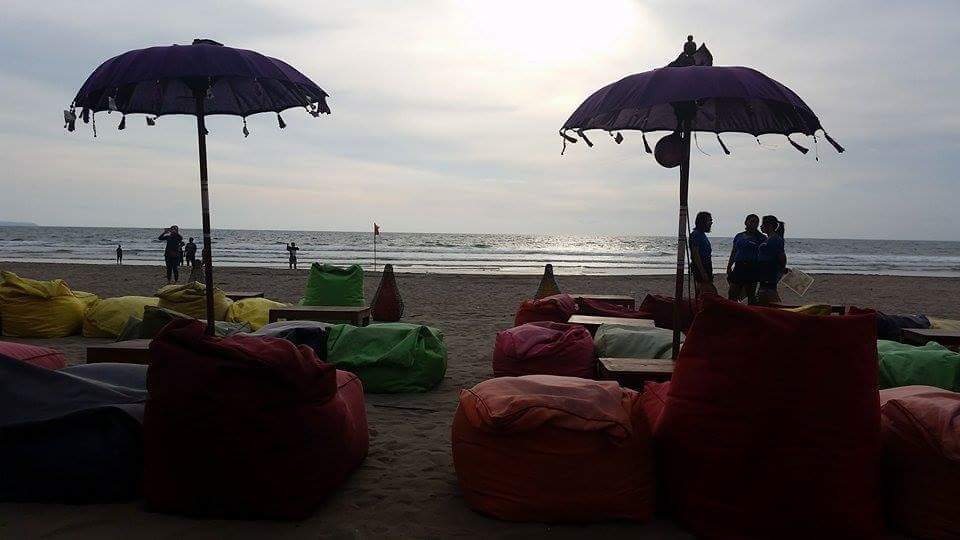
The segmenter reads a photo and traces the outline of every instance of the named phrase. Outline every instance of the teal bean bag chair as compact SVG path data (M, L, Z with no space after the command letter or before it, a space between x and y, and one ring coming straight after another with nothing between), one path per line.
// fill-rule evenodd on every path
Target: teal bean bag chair
M327 361L340 369L352 372L361 379L365 391L371 393L399 393L426 392L437 386L444 377L447 364L447 351L442 332L437 329L422 325L403 323L384 323L361 327L346 325L335 325L330 328L327 340Z
M956 392L960 390L960 354L953 352L938 343L931 342L919 347L891 341L879 340L878 345L880 389L914 385L932 386Z
M671 359L672 347L672 330L661 328L639 328L635 326L612 324L601 324L597 330L594 337L595 352L598 358L631 358L654 359Z

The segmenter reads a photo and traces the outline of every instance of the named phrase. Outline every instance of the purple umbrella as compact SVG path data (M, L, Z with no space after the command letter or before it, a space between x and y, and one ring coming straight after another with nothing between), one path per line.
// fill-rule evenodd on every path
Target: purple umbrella
M117 129L125 129L127 114L140 113L147 115L147 124L153 126L157 117L172 114L188 114L197 118L204 245L202 256L205 269L207 333L214 334L213 282L207 173L205 116L217 114L243 116L243 134L250 135L245 122L248 115L265 112L276 112L280 129L286 126L279 113L292 107L302 107L314 117L331 112L326 103L327 93L305 76L284 62L249 50L230 48L211 40L197 39L190 46L174 45L133 50L110 59L102 64L89 76L64 114L66 129L74 132L78 107L84 124L93 120L93 130L96 137L95 113L102 111L117 111L123 115Z
M762 134L783 134L797 150L805 154L809 150L789 137L795 133L816 137L818 130L839 153L845 150L824 131L818 118L799 96L782 84L751 68L712 66L712 56L703 44L698 50L692 36L688 36L683 53L666 67L629 76L598 90L579 106L559 131L565 144L578 142L571 131L579 136L589 147L594 145L583 133L587 130L598 129L608 132L619 145L623 139L622 130L640 131L647 154L651 152L644 133L655 131L671 131L656 144L656 160L666 168L680 166L680 201L677 266L675 292L673 356L678 355L680 335L680 307L683 296L683 280L687 238L690 137L696 131L715 133L725 153L730 153L720 137L721 132L738 132L758 136Z

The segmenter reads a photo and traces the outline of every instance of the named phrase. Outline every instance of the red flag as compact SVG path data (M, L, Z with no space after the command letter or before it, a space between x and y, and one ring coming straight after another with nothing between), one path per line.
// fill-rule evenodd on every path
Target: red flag
M379 225L374 222L374 235L377 236L379 235Z

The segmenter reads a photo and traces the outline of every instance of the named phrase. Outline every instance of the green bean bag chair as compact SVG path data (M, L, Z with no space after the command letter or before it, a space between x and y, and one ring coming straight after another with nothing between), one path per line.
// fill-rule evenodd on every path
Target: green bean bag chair
M878 344L880 389L914 385L932 386L956 392L960 390L960 354L953 352L941 345L931 341L923 346L913 346L891 341L879 340Z
M442 332L437 329L426 326L404 323L384 323L361 327L346 325L335 325L330 328L327 343L327 363L335 364L337 368L355 373L362 380L365 391L371 393L395 393L426 392L437 386L445 374L447 362L447 351Z
M304 296L301 301L301 305L314 306L362 306L364 302L364 295L363 288L364 276L363 269L357 264L345 268L328 264L312 263L310 270Z

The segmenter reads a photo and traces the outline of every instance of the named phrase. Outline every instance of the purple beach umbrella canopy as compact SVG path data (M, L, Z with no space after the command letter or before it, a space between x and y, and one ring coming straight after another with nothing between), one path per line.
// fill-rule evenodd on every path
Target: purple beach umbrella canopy
M204 245L203 256L207 303L207 333L212 334L214 330L212 257L207 175L205 115L235 115L243 118L243 134L248 135L246 116L270 111L276 114L280 128L287 127L279 113L290 108L301 107L314 117L331 112L326 102L328 94L312 81L285 62L249 50L226 47L212 40L197 39L190 45L159 46L130 51L110 59L102 64L89 76L64 114L65 128L73 132L78 118L85 123L91 122L96 137L96 112L115 111L123 114L117 129L125 129L127 114L146 114L147 125L154 125L156 117L173 114L186 114L197 118Z

